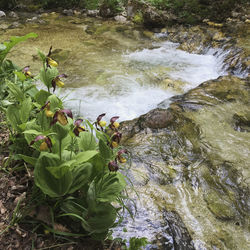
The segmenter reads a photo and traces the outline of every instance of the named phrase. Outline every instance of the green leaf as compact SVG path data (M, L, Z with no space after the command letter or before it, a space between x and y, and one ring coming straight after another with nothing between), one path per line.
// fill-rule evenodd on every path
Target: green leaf
M97 147L96 139L95 138L93 134L94 133L86 132L82 132L81 134L80 132L80 137L78 138L79 142L79 146L81 150L85 151L90 150L95 150Z
M103 176L103 178L100 178L96 184L96 200L102 202L111 202L116 200L116 199L124 189L126 186L126 182L123 176L123 175L118 172L116 173L108 173Z
M47 101L50 101L50 110L53 111L56 109L61 109L62 107L62 102L57 96L53 94L54 95L50 95L47 99Z
M40 90L35 96L34 98L38 104L39 103L41 106L45 105L46 102L48 98L51 94L48 92L44 90Z
M42 52L39 50L38 49L38 54L43 63L45 63L46 59L46 55Z
M73 179L72 185L70 188L69 193L72 193L78 190L82 187L87 183L88 183L90 178L93 166L89 163L84 163L86 164L76 166L72 168L71 167L71 171Z
M15 36L17 37L12 37L11 36L10 41L7 41L2 44L4 45L0 47L3 49L3 46L5 46L5 49L3 50L0 50L0 65L1 65L6 56L11 49L17 44L21 42L25 41L30 38L36 38L38 35L35 33L30 33L23 36L19 36L21 37Z
M55 178L54 174L51 174L51 170L53 172L50 167L56 168L62 164L59 163L61 163L58 155L52 154L53 153L42 152L39 157L35 166L34 175L35 179L35 183L43 192L51 197L60 197L66 194L67 194L69 189L72 184L72 175L69 169L63 169L63 174L59 179ZM48 169L49 167L50 171Z
M41 135L41 132L40 132L36 130L30 129L23 132L25 134L29 134L36 135L36 136Z
M13 128L17 131L19 131L19 129L18 125L21 124L19 113L19 106L15 105L11 105L7 107L6 114L7 118L10 123L12 127Z
M14 74L18 76L16 77L18 77L21 82L22 80L22 82L26 80L26 76L21 72L17 71L13 72L16 73Z
M55 123L57 124L54 124L52 128L53 128L53 132L57 133L56 134L56 138L57 136L58 140L63 140L66 136L67 138L67 136L69 132L69 127L66 125L64 126L59 123Z
M34 166L35 166L37 159L37 158L32 157L20 154L19 155L25 162L30 164Z
M83 228L87 231L91 232L92 233L101 233L108 232L108 229L112 227L116 219L117 214L116 210L111 204L107 203L99 203L95 208L94 212L90 211L89 210L87 214L85 211L83 214L83 218L87 221L87 226L86 223L82 223ZM102 236L105 238L106 234Z
M95 209L97 201L96 203L96 188L95 181L93 180L90 185L87 193L87 202L89 210L93 210L92 211Z
M23 123L27 122L29 118L31 110L32 110L32 102L31 98L27 98L21 103L20 114L20 118L22 122Z
M79 165L80 164L86 162L92 158L97 154L98 154L98 151L93 150L89 150L89 151L82 152L78 154L77 154L75 158Z
M101 139L99 141L99 148L101 157L107 161L109 161L112 157L112 151L110 147Z
M87 210L84 206L82 199L77 199L73 197L67 197L69 198L65 199L60 208L62 208L60 209L66 213L71 213L76 214L80 216L81 216L83 212L87 212Z
M24 94L20 88L10 81L8 80L7 79L6 83L10 91L17 101L18 100L20 102L22 102L25 98Z
M52 81L55 77L59 75L59 73L57 69L58 68L53 67L49 68L49 67L47 68L42 68L40 71L40 78L41 80L45 85L46 86L50 88L52 87Z
M69 165L66 164L68 163L65 163L59 166L46 167L47 170L57 179L59 179L63 177L69 170Z

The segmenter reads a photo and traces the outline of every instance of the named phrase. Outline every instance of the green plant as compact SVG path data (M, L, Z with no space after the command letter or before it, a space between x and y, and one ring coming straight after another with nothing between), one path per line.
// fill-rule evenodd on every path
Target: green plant
M33 77L28 66L21 70L14 67L13 75L5 78L5 100L0 103L0 107L5 113L11 134L12 146L16 156L26 162L34 171L34 182L43 194L43 200L33 206L42 204L50 207L53 220L63 222L72 221L82 227L75 233L92 237L96 239L105 239L111 227L115 226L116 219L121 216L120 210L126 208L123 200L128 198L122 194L126 187L126 178L119 170L120 164L125 163L129 152L119 146L122 133L118 132L119 123L117 122L118 116L112 117L108 126L103 118L106 114L101 114L93 124L80 118L74 119L72 112L64 108L62 100L54 94L56 87L64 87L61 77L68 77L64 74L59 74L57 62L52 57L52 46L47 55L38 50L42 65L39 76ZM33 82L39 78L48 90L38 90ZM4 65L4 59L13 44L2 43L5 47L2 55ZM35 34L15 39L22 42L24 38L35 37ZM64 233L44 225L55 233Z

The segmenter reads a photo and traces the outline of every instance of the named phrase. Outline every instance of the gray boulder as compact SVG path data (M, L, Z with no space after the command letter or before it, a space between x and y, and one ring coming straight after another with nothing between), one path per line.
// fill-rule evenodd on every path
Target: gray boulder
M5 12L1 11L0 12L0 19L2 17L6 17L6 16Z

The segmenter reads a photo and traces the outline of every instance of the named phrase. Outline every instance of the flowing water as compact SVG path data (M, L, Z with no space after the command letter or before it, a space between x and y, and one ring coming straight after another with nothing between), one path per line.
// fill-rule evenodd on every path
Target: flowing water
M121 226L114 230L114 236L125 238L134 237L146 237L153 242L147 249L237 249L242 250L250 248L249 220L248 209L250 202L246 196L249 185L249 157L250 153L249 136L247 129L234 127L234 117L240 117L244 120L249 114L249 93L242 87L241 98L235 104L220 102L209 94L202 96L208 106L196 112L187 111L181 117L181 121L176 121L176 125L159 131L145 130L137 134L126 143L132 154L132 165L129 174L140 198L131 191L131 196L136 201L138 210L134 220L127 217ZM59 94L66 97L66 105L82 116L94 120L100 113L107 113L107 118L118 114L121 120L133 119L159 106L167 108L171 102L170 98L175 95L182 94L203 82L227 74L222 69L222 60L213 55L214 50L210 49L206 55L191 54L178 49L178 44L167 42L165 34L155 35L129 25L121 25L113 22L73 17L62 17L56 14L44 17L45 24L24 23L17 28L0 31L2 41L13 35L23 35L29 32L36 32L40 37L19 45L11 52L10 58L20 66L30 65L33 72L38 73L40 66L36 51L37 47L46 53L52 44L55 51L54 58L60 61L59 70L69 76L65 82L66 87ZM195 104L201 100L199 93L193 95ZM235 94L230 90L228 95ZM210 100L216 100L216 104ZM123 227L127 230L125 234Z
M102 113L107 113L107 118L118 114L122 120L133 119L156 107L161 101L194 87L204 81L216 78L222 74L220 61L211 54L201 55L191 54L177 49L178 44L158 40L156 36L149 39L144 35L142 30L136 30L129 26L123 26L109 22L105 22L74 18L65 18L52 15L45 19L49 23L43 24L26 24L18 29L8 30L2 35L2 39L6 39L13 35L23 35L29 32L36 32L40 37L32 41L28 41L14 49L10 57L14 62L23 67L29 64L34 72L38 72L40 65L36 55L36 50L39 49L46 54L51 44L56 52L54 57L60 61L59 71L69 76L66 82L66 88L61 95L68 95L68 106L80 111L80 115L92 120Z

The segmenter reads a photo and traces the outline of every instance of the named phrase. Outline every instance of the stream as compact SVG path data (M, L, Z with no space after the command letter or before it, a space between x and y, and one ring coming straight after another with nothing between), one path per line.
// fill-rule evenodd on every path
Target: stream
M171 108L177 117L169 127L158 129L145 128L129 138L125 145L132 153L132 162L128 173L139 196L132 191L130 195L136 203L137 211L132 203L127 205L136 213L133 221L128 214L122 224L113 230L113 236L128 239L134 236L148 238L151 243L146 249L195 249L199 250L222 249L233 249L246 250L250 248L249 211L250 203L249 196L250 174L249 166L250 142L249 127L243 122L249 118L249 90L243 80L235 79L235 91L227 90L227 73L223 68L223 53L214 56L219 49L208 49L205 55L194 54L178 49L179 44L168 41L166 32L155 34L141 28L98 19L71 17L62 17L55 13L40 17L41 23L20 21L19 25L11 29L0 29L1 41L13 35L23 35L30 32L37 32L38 39L29 40L13 49L8 57L20 66L31 65L31 71L37 74L41 66L37 54L37 48L46 53L52 44L54 52L52 57L59 62L59 72L69 75L65 82L65 89L57 90L65 100L65 105L73 109L74 113L94 121L99 114L106 113L106 120L115 115L121 116L119 121L132 120L156 108ZM227 102L214 90L206 86L195 89L200 83L217 78L224 75L219 86L233 98L235 102ZM202 108L178 109L184 99L191 105L203 105ZM25 16L20 20L25 20L30 17ZM176 97L184 94L181 100ZM8 24L13 21L5 20ZM236 124L238 129L231 124Z

